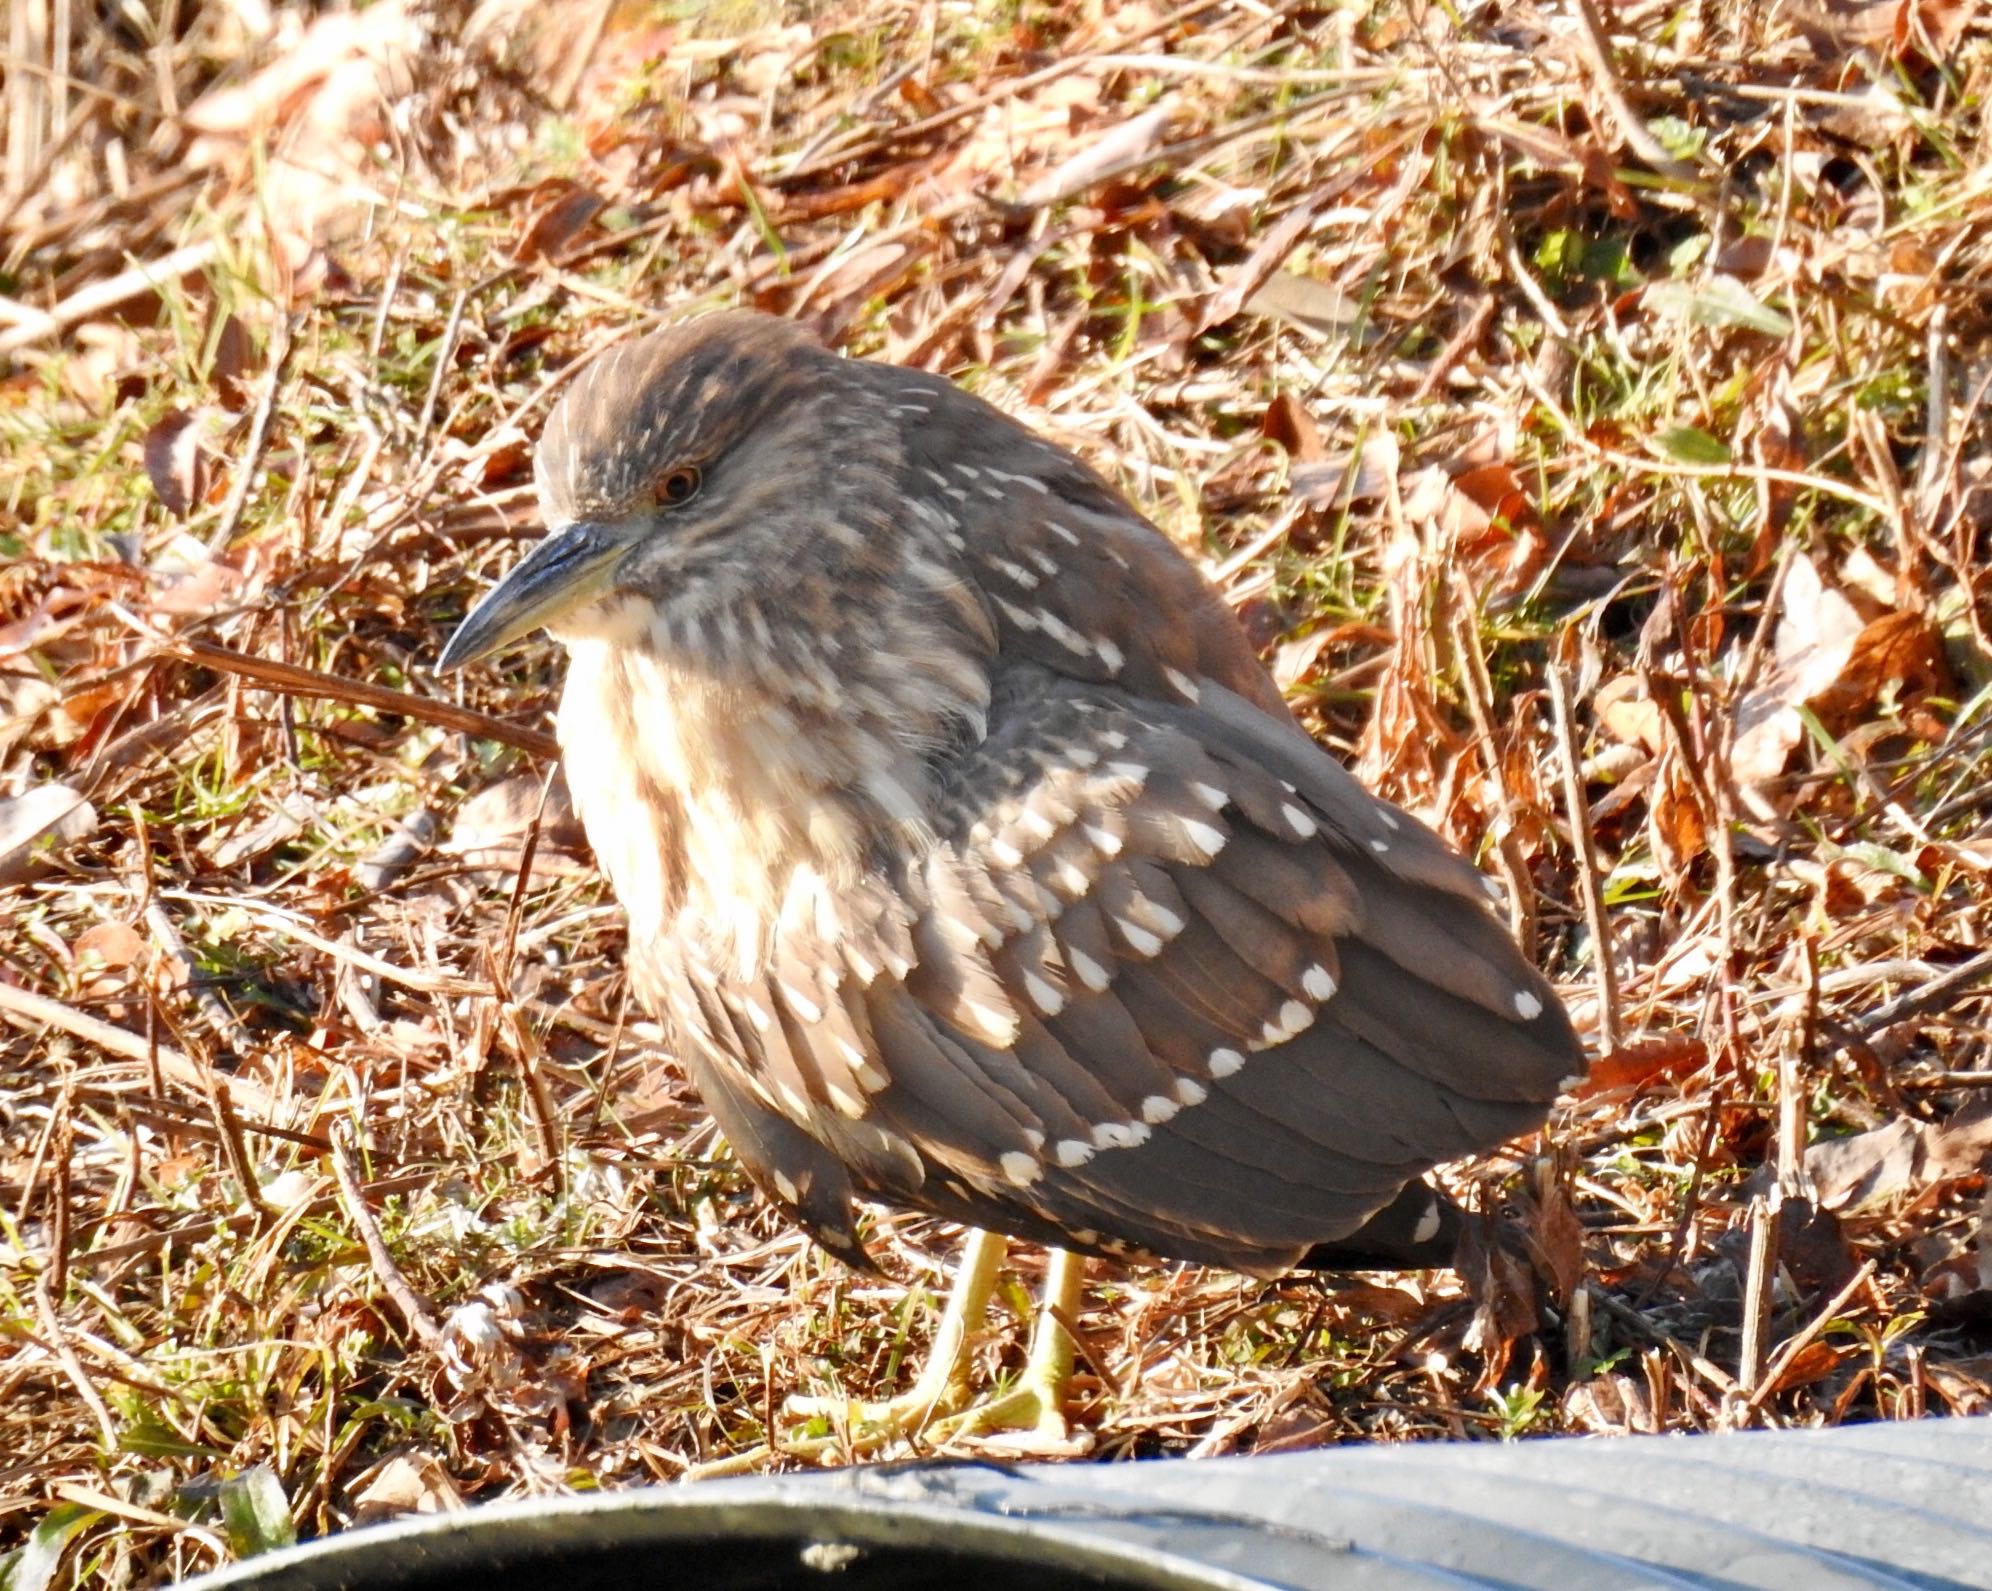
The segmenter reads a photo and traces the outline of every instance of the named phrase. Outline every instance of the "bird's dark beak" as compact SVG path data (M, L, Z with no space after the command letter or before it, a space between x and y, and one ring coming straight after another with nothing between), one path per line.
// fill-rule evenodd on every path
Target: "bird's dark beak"
M513 641L600 595L628 541L609 527L586 521L563 527L540 543L473 608L452 636L437 662L438 669L446 672L486 657Z

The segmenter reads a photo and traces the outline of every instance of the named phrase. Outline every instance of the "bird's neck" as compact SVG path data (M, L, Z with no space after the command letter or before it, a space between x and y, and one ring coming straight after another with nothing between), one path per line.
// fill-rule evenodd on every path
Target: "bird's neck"
M860 636L819 634L785 654L770 653L755 614L735 611L693 637L650 629L643 636L566 636L571 661L557 724L571 790L598 858L628 911L633 940L703 922L717 950L733 955L744 974L759 961L782 914L796 910L795 890L858 877L888 836L932 834L936 755L962 734L979 735L987 694L986 675L973 659L945 655L943 627L869 614ZM888 621L898 625L890 639L876 633Z

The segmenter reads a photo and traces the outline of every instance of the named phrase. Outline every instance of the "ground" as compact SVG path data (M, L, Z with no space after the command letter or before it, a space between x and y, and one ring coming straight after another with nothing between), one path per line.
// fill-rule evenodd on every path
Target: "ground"
M930 1334L959 1233L887 1210L870 1221L883 1282L816 1254L752 1195L623 986L619 919L549 778L550 645L444 680L431 665L465 606L535 537L530 440L582 359L665 318L741 302L802 318L840 348L946 372L1092 460L1223 584L1299 713L1373 785L1433 821L1504 883L1522 939L1567 995L1595 1067L1543 1135L1446 1179L1519 1242L1482 1242L1462 1274L1261 1282L1194 1268L1090 1269L1072 1425L1092 1458L1282 1450L1324 1443L1903 1419L1992 1408L1992 1238L1985 1237L1992 644L1987 421L1992 32L1958 0L1849 0L1819 10L1700 4L751 4L379 0L363 9L20 0L9 10L0 222L0 1546L3 1585L153 1585L287 1539L462 1500L659 1481L790 1438L789 1394L901 1389ZM1024 1332L1003 1312L978 1350L992 1377L1020 1366ZM1043 1257L1020 1250L1004 1292L1014 1312Z

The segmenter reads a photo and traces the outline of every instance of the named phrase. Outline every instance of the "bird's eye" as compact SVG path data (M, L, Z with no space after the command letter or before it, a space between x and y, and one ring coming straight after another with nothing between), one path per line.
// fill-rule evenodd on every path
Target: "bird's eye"
M656 486L657 500L664 506L676 506L685 503L698 494L701 483L701 474L695 466L680 466L669 470L659 477Z

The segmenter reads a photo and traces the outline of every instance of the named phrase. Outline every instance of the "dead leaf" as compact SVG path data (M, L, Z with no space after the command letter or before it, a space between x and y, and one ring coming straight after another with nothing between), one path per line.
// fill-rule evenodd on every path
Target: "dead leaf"
M360 10L323 12L308 24L302 37L251 78L212 89L186 109L183 122L195 134L184 161L193 170L212 168L248 175L255 161L266 162L257 174L262 214L269 217L281 256L292 270L305 266L316 244L345 228L373 205L373 150L392 135L393 107L407 97L415 81L414 65L426 43L426 23L406 0L383 0Z
M1574 1098L1583 1099L1616 1089L1641 1086L1653 1081L1679 1077L1700 1069L1708 1062L1707 1044L1698 1039L1672 1036L1651 1041L1624 1045L1594 1060L1583 1083L1574 1091Z
M1564 1395L1564 1408L1567 1415L1584 1430L1600 1434L1652 1433L1659 1429L1645 1386L1630 1377L1616 1372L1605 1372L1587 1381L1574 1383Z
M95 807L78 791L60 783L38 784L17 797L0 799L0 883L15 883L30 875L47 852L82 842L95 833L99 822Z
M1329 512L1355 503L1382 500L1394 489L1401 461L1401 450L1394 434L1386 430L1370 434L1354 454L1296 464L1290 474L1293 493L1318 512Z
M1541 1320L1538 1281L1533 1267L1491 1220L1468 1221L1458 1260L1458 1270L1476 1304L1473 1318L1462 1338L1462 1346L1482 1359L1484 1365L1476 1386L1483 1390L1500 1384L1515 1342L1537 1330Z
M1169 123L1176 111L1176 100L1166 96L1151 108L1107 130L1024 190L1017 201L1025 207L1045 207L1067 200L1115 172L1142 161L1162 144Z
M459 858L473 870L494 869L515 873L523 854L524 841L539 807L542 776L526 772L487 786L462 804L440 851ZM586 842L563 775L557 776L548 796L535 856L534 873L555 876L574 871L586 851Z
M351 1493L355 1505L354 1524L370 1524L408 1515L461 1511L466 1505L440 1457L418 1449L391 1455L363 1477Z
M1318 425L1303 403L1289 391L1281 391L1270 401L1262 417L1261 434L1284 449L1295 465L1318 462L1327 456Z
M1636 674L1625 674L1606 681L1593 693L1592 710L1596 723L1615 739L1626 745L1640 746L1656 757L1668 748L1669 742L1663 711L1647 696L1645 682Z
M1805 1169L1817 1192L1820 1205L1829 1210L1854 1210L1982 1169L1992 1152L1992 1101L1981 1100L1962 1107L1941 1125L1903 1118L1873 1130L1812 1145L1805 1154Z
M263 812L257 820L242 825L221 836L212 838L201 847L217 868L227 870L264 856L297 837L316 817L315 803L301 792L292 792Z
M94 925L78 936L71 949L79 961L90 957L103 968L120 968L130 965L145 953L148 943L146 937L131 925L118 922L107 922Z
M1856 636L1846 665L1830 686L1814 695L1808 703L1831 731L1847 728L1890 691L1951 695L1955 687L1945 657L1942 632L1928 616L1915 611L1896 611L1872 619Z
M1338 286L1292 271L1283 270L1272 273L1245 301L1243 307L1255 314L1280 320L1320 336L1346 336L1360 320L1359 306Z
M1810 558L1802 554L1795 558L1784 584L1784 608L1774 637L1775 663L1766 679L1737 703L1735 713L1737 731L1731 750L1731 770L1743 795L1765 818L1777 815L1760 791L1782 774L1792 751L1805 732L1799 708L1831 688L1846 669L1863 628L1856 611L1843 595L1824 584Z
M154 613L205 616L224 606L242 588L245 574L231 563L209 555L205 548L185 537L176 545L171 558L162 558L152 571L154 586L148 605Z
M254 395L247 375L253 351L249 336L240 318L228 312L216 333L212 374L217 395L224 407L239 414L248 409Z
M519 259L529 261L557 256L590 224L606 205L606 199L592 189L569 182L554 182L536 209L518 248Z
M213 474L212 461L202 446L203 421L201 415L174 409L152 425L141 442L146 472L162 504L174 515L183 516L205 500Z
M1209 299L1196 329L1201 333L1234 318L1292 252L1307 231L1320 207L1329 201L1327 195L1317 195L1291 209L1261 236L1251 256L1229 273L1221 287ZM1284 310L1273 309L1273 314L1284 316Z

